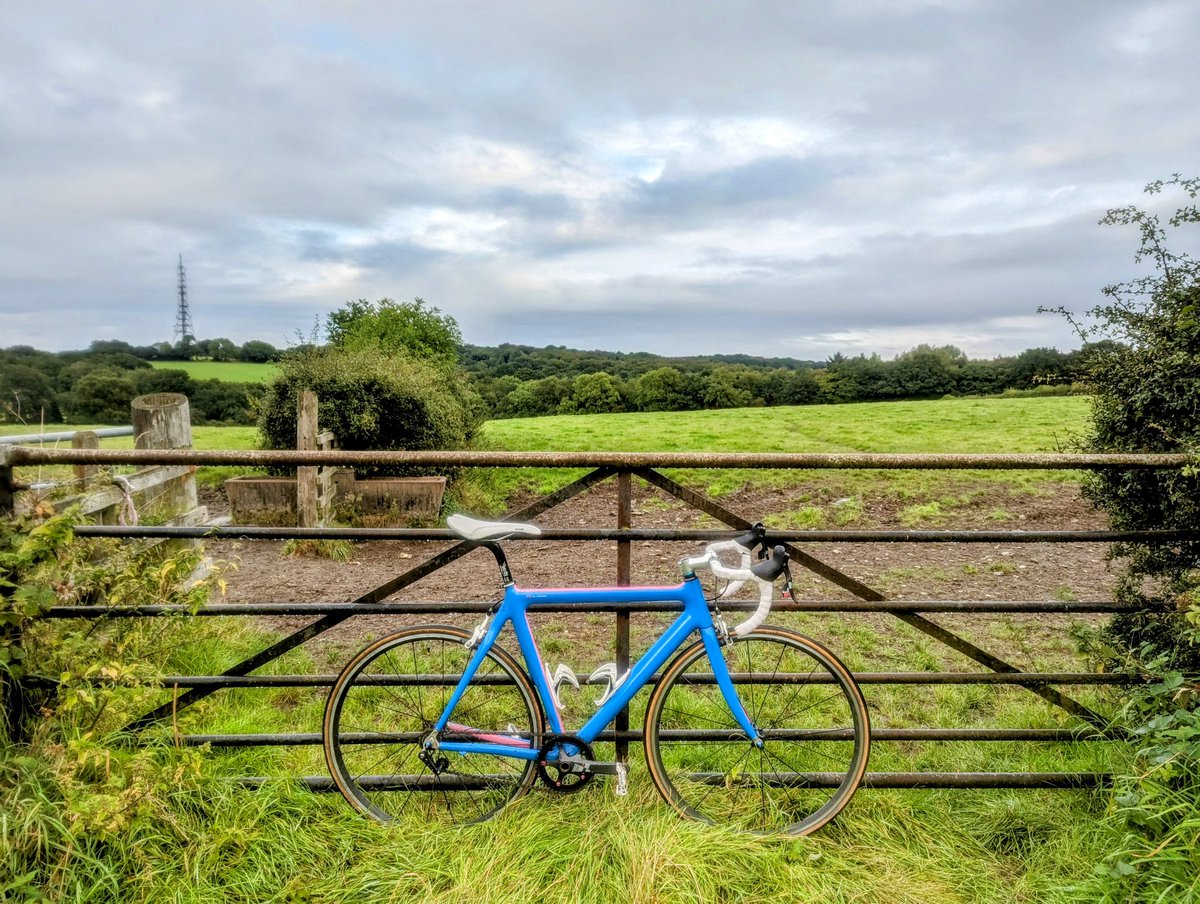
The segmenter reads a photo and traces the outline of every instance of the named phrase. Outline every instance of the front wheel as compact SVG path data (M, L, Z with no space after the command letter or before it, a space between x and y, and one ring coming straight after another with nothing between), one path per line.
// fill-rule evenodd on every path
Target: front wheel
M783 628L764 626L721 647L723 656L745 710L764 744L756 748L735 720L714 678L704 644L700 641L680 654L667 668L650 699L646 713L645 750L652 779L663 797L686 817L762 834L808 834L830 822L846 805L865 774L869 751L869 721L865 701L850 672L833 654L815 641Z
M458 753L429 750L422 744L443 712L473 653L464 646L470 632L450 626L424 626L406 629L375 642L357 654L341 673L330 693L322 725L326 761L338 789L356 809L386 823L409 813L424 821L459 824L484 821L527 791L536 776L534 760L480 753ZM494 646L487 654L456 707L442 740L499 742L535 751L542 742L542 713L535 692L524 671L507 652Z

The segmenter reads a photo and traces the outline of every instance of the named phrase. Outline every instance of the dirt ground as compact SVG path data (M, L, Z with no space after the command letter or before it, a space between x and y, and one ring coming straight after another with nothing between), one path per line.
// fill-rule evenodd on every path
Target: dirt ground
M986 543L956 544L814 543L798 545L815 557L896 600L1110 600L1115 577L1104 544ZM355 543L351 560L339 563L319 558L285 558L277 542L225 541L208 544L212 558L225 563L226 602L352 601L446 547L447 543L382 541ZM827 641L855 667L979 669L975 664L886 615L781 613L770 620L792 625ZM919 526L965 529L1104 529L1107 520L1089 507L1074 484L1049 484L1033 493L999 487L973 496L938 523ZM1067 629L1074 623L1096 623L1091 616L936 616L931 618L1023 668L1078 668L1079 662ZM519 587L607 585L615 582L616 544L513 541L505 547ZM546 614L533 619L548 657L564 655L578 671L612 657L613 616ZM496 599L500 586L495 563L486 551L477 550L389 598L398 601L483 601ZM351 619L308 643L321 664L334 665L370 637L428 617L364 616ZM611 527L616 525L616 487L609 481L535 519L543 527ZM715 528L721 526L675 499L634 480L634 527ZM697 544L635 542L631 553L634 584L676 583L678 558L700 551ZM800 507L814 489L801 487L743 492L721 498L722 505L752 520ZM793 566L796 599L854 599L850 595L812 573ZM869 499L855 528L899 529L897 502ZM634 654L653 638L662 616L634 616ZM291 631L311 622L309 617L263 619L272 630ZM439 616L433 621L472 625L478 616ZM224 503L218 492L201 501L219 514ZM871 647L873 655L853 651Z

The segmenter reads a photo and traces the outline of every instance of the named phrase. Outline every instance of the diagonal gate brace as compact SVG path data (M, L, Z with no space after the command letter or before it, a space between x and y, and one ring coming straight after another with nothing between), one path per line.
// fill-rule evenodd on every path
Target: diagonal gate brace
M351 617L354 613L325 616L226 670L220 677L237 677L244 676ZM354 604L377 603L477 548L476 544L463 541L452 546L353 600ZM602 467L519 510L508 514L502 520L522 521L533 518L602 482L617 473L610 467ZM124 731L135 732L176 713L221 689L219 685L192 688L125 726Z
M914 607L914 612L892 613L900 620L995 672L1020 674L1021 670L915 611L918 607ZM752 522L723 507L706 496L682 485L648 467L633 472L642 479L737 530L750 529ZM783 543L784 548L793 561L864 600L885 601L884 595L788 543ZM1047 685L1029 685L1029 690L1046 700L1098 727L1107 728L1109 721L1075 699Z

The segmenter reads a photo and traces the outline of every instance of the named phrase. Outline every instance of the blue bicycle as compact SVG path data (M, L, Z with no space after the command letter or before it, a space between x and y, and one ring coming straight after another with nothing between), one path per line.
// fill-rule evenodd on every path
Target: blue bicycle
M613 775L620 795L629 784L626 763L597 760L591 745L644 686L654 685L645 709L643 741L650 777L661 795L683 816L753 832L807 834L826 824L844 808L864 776L870 747L867 706L849 670L825 647L791 630L763 624L771 607L774 580L788 572L784 548L770 550L761 526L739 538L708 545L702 555L681 560L682 582L675 586L566 589L521 589L515 586L500 540L541 534L533 524L481 521L456 514L446 522L458 535L493 552L504 584L503 596L473 632L450 626L412 626L370 644L347 664L330 692L323 723L324 754L337 787L355 808L383 822L414 812L427 820L466 824L486 820L540 781L559 794L580 790L597 775ZM684 611L623 675L612 662L595 670L587 681L604 686L594 715L570 734L562 723L559 693L565 683L580 688L579 678L564 665L549 673L530 628L527 612L545 604L598 603L681 603ZM730 629L715 604L748 585L759 589L758 608L746 621ZM727 585L709 600L695 572L705 568ZM496 642L511 623L523 663ZM736 567L722 560L721 555L738 556ZM751 564L756 546L763 561Z

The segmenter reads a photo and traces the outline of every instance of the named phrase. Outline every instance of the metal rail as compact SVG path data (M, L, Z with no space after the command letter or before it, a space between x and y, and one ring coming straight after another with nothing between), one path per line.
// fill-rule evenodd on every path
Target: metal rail
M568 452L414 451L174 450L56 450L14 446L0 450L0 464L11 466L42 464L149 464L310 466L317 465L419 467L592 468L632 471L647 468L692 469L698 468L779 469L1055 470L1060 469L1175 469L1200 463L1200 456L1185 454L1082 454L1060 453L991 454L792 453Z
M194 608L179 604L155 604L135 606L56 606L45 612L43 618L126 618L172 616L319 616L330 615L359 616L430 615L483 613L492 609L493 603L477 601L427 602L331 603L224 603ZM1025 613L1029 614L1114 613L1140 611L1141 607L1107 600L1093 601L1034 600L1030 601L898 600L778 600L771 606L774 612L797 611L801 612L892 613L926 612L968 614ZM625 603L540 604L535 608L542 613L576 612L581 613L608 612L681 612L678 604L669 602ZM754 611L757 602L732 600L722 603L723 611Z
M40 444L72 441L79 432L93 433L98 438L112 438L135 435L133 426L122 427L100 428L88 431L61 431L55 432L0 436L0 445L33 444Z
M1200 540L1200 530L1083 531L1078 530L791 530L771 529L772 540L799 543L1103 543L1174 543ZM459 542L461 537L449 530L405 528L303 528L236 526L142 526L132 528L112 525L79 525L74 532L79 537L233 539L263 540L312 539L339 539L361 541L401 540L437 540ZM504 542L577 541L637 542L642 541L674 541L701 544L727 539L733 534L728 530L561 528L545 528L538 537L514 536Z

